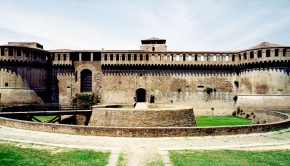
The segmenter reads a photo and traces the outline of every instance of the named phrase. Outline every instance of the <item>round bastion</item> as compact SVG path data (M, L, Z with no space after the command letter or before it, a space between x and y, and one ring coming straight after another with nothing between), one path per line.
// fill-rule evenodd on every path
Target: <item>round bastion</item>
M155 105L148 104L146 108L139 108L132 105L98 105L94 106L92 110L92 114L90 119L89 126L95 126L116 127L193 127L196 123L194 117L193 108L185 106L173 105L163 105L153 104Z

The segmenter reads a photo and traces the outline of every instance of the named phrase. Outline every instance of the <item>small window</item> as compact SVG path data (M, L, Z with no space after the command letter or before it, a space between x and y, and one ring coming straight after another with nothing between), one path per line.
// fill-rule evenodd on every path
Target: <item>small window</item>
M232 55L232 61L235 61L235 55Z
M143 61L143 54L140 54L140 61Z
M159 61L163 60L161 58L161 57L160 53L159 55L158 53Z
M271 53L269 49L267 49L266 52L266 57L270 57L270 55Z
M104 61L107 61L107 54L104 54Z
M246 60L247 58L247 54L245 53L243 54L244 58L242 59Z
M131 54L128 54L128 61L131 61Z
M58 57L58 61L60 61L60 54L57 54Z
M125 61L125 54L122 54L122 61Z
M110 54L110 61L113 61L113 54Z
M275 49L275 57L278 57L279 55L279 49Z
M8 87L8 83L5 83L5 87Z
M17 51L17 56L21 56L21 50L19 48Z
M172 55L174 54L170 55L171 59L172 62L174 57L174 56Z
M183 54L183 61L186 61L186 56L187 55Z
M66 61L67 59L67 55L65 54L63 54L63 60Z
M197 61L198 57L199 56L195 55L195 61Z
M262 58L262 51L260 50L258 50L258 58Z
M134 61L137 61L137 54L134 54Z
M116 54L116 61L119 61L119 54Z
M146 54L146 61L149 61L149 56L150 55Z
M253 59L254 57L254 52L252 50L250 53L250 59Z
M52 54L52 61L56 60L55 59L55 54Z
M152 47L152 51L155 51L155 47Z
M286 49L283 49L283 57L287 56L286 55Z

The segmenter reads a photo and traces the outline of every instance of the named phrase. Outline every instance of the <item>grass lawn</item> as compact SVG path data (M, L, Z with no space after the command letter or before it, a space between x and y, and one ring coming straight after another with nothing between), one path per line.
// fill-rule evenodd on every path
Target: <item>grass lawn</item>
M197 127L212 126L223 126L240 125L247 125L251 123L251 121L250 119L242 118L234 116L199 116L195 117L196 122L197 126Z
M231 165L240 166L278 166L276 165L283 166L290 166L290 150L280 151L234 151L224 150L222 151L170 151L170 157L171 161L174 166L193 166L191 165L200 166L233 166Z
M76 166L83 165L94 165L103 166L107 165L110 153L98 152L91 150L86 150L64 149L57 148L55 149L36 148L26 147L21 147L15 143L8 143L0 142L0 165L11 166L19 165L32 166L51 166L49 165L65 166L69 165L71 166L78 165Z
M33 116L43 122L44 121L48 121L54 118L56 116ZM33 121L35 121L34 118Z

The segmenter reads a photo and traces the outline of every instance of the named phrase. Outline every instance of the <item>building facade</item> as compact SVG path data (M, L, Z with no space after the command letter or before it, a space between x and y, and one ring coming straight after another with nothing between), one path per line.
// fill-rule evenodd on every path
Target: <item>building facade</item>
M0 58L0 103L8 104L15 103L29 103L50 102L64 104L70 104L77 94L93 94L99 98L102 103L133 103L136 91L139 87L146 90L146 101L157 103L169 103L189 105L197 109L209 111L216 110L231 110L239 105L245 107L249 105L259 108L279 107L290 108L290 81L289 73L290 69L290 47L264 42L248 49L237 51L167 51L166 39L151 38L141 41L140 50L43 50L41 45L37 43L21 43L13 42L0 46L1 51Z

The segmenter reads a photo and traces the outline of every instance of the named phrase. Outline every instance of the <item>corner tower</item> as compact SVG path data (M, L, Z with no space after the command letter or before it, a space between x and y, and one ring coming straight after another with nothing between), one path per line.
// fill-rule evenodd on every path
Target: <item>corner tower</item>
M152 51L163 52L167 51L166 41L165 39L161 39L153 37L148 39L142 40L141 39L141 43L140 50L147 51Z

